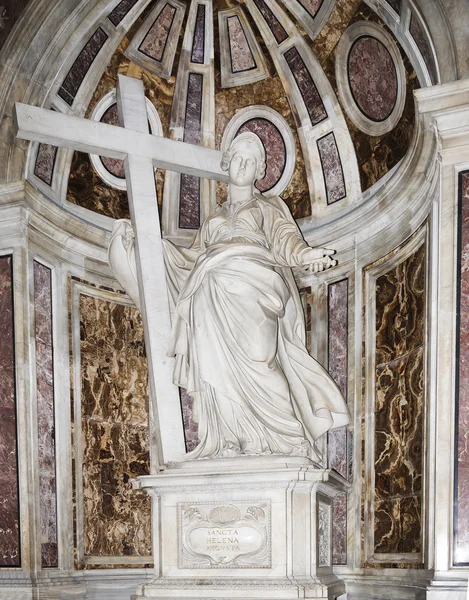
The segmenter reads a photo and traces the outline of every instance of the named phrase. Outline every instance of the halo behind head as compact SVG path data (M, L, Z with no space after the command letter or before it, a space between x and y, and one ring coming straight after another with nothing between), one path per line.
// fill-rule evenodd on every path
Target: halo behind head
M264 146L259 136L251 132L243 132L234 138L229 148L223 152L221 164L221 168L226 171L229 167L230 161L235 153L242 149L246 150L247 149L255 155L257 164L256 176L256 180L264 178L266 167L266 155Z

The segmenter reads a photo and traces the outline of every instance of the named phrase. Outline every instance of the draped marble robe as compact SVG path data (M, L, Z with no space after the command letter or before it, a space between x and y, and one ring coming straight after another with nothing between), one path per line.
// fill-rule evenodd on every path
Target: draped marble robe
M287 207L280 198L265 198L257 193L250 201L234 206L227 202L211 217L204 222L192 246L188 250L163 239L169 288L175 307L171 345L168 354L175 357L174 384L185 388L194 400L194 418L198 423L199 444L186 458L212 458L248 454L252 455L273 454L305 456L317 461L314 442L329 429L349 423L348 409L340 391L327 372L306 350L304 316L298 291L291 268L303 264L302 254L309 249Z

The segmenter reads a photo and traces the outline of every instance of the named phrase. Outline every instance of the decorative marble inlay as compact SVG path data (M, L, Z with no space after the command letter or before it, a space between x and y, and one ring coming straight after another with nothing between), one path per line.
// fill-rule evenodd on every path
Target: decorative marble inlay
M293 46L283 54L298 86L300 92L313 125L316 125L327 118L327 113L322 100L312 78L312 77L296 47Z
M322 167L325 184L327 199L327 204L332 204L346 197L346 190L344 176L340 157L334 133L332 132L317 140L317 144Z
M201 502L178 504L178 526L179 568L199 569L208 568L271 568L271 507L269 501L234 501L230 502Z
M314 18L323 4L324 0L295 0L293 1L298 1L309 14Z
M55 427L54 377L53 362L52 284L51 270L34 260L34 301L36 360L37 421L38 431L38 449L41 549L41 559L42 567L58 567L57 517L56 462Z
M256 64L240 20L237 15L227 17L226 21L228 32L229 43L231 63L231 72L236 73L247 71L256 68Z
M198 73L189 73L185 118L184 141L196 145L200 144L202 109L203 87L203 75ZM199 228L200 224L200 181L197 176L181 174L179 212L179 227L185 229Z
M305 316L306 338L306 347L309 353L311 353L312 347L312 302L313 304L312 295L312 290L311 286L310 286L299 289L300 295L303 306Z
M76 95L87 73L99 52L109 37L103 29L99 27L90 38L75 60L70 70L64 80L57 94L71 107Z
M286 151L283 136L275 125L266 119L260 118L254 118L244 123L240 128L237 135L246 131L252 132L258 135L262 141L266 152L266 162L267 164L265 176L260 180L256 181L255 187L263 193L273 188L280 179L284 171L286 163Z
M332 506L332 561L333 565L347 565L347 493L340 493L333 499Z
M1 416L0 423L0 567L21 567L19 523L20 516L19 511L17 445L17 429L15 371L14 325L12 256L1 256L0 261L0 412Z
M398 91L397 72L391 55L382 42L370 36L364 36L357 39L350 50L348 57L348 72L350 89L357 105L366 117L374 121L384 121L390 116L396 104Z
M50 186L52 185L54 167L57 155L58 147L47 144L39 144L36 159L34 170L34 174L45 183Z
M458 299L459 309L458 345L457 349L459 360L456 392L457 396L456 415L457 430L455 444L456 463L455 468L455 502L454 521L455 525L454 550L454 565L469 565L469 362L468 358L469 322L469 189L469 171L460 174L459 223L459 273L460 295Z
M205 31L205 16L206 8L205 4L198 4L194 30L191 57L191 62L198 64L204 64Z
M136 4L137 4L138 0L122 0L111 12L108 16L108 18L112 23L116 28L119 24Z
M428 69L432 84L438 83L437 71L434 57L429 39L425 30L418 18L414 13L411 13L411 18L409 28L410 33L416 44L421 54Z
M330 554L331 542L330 536L331 518L331 511L330 506L319 502L318 509L318 567L326 567L331 565L331 558Z
M84 554L105 557L107 555L125 557L151 555L150 498L143 493L133 491L130 479L149 473L148 380L141 315L135 307L81 294L79 302L80 318L81 421L82 456L76 458L82 462L83 524Z
M124 161L119 159L115 159L107 157L100 157L103 164L110 173L116 177L120 179L125 179ZM118 113L117 104L114 104L106 111L100 121L114 126L119 126L119 120Z
M163 8L141 43L138 50L153 60L161 62L163 58L164 53L173 22L176 13L176 9L171 4L167 3Z
M277 44L280 44L288 38L288 35L284 28L280 22L269 7L264 0L253 0L256 6L262 15L273 34L276 40Z
M423 413L424 409L424 364L425 308L425 245L423 244L415 253L376 280L376 332L375 395L374 418L375 428L374 533L374 552L387 554L420 553L422 549L421 542L422 458L424 451Z

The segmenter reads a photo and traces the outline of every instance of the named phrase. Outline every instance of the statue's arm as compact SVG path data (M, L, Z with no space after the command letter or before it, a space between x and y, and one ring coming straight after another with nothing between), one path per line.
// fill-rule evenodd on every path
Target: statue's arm
M312 248L305 241L297 225L293 219L286 216L283 211L274 206L268 208L264 226L274 255L278 262L283 266L295 267L302 266L312 271L317 272L322 271L338 264L335 260L330 257L336 252L330 249L322 248Z

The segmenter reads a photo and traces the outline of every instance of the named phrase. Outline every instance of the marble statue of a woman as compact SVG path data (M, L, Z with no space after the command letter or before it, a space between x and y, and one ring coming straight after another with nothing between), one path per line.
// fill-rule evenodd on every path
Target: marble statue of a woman
M189 249L178 247L164 239L165 261L170 292L175 304L172 338L168 354L175 357L174 383L185 388L194 400L194 416L198 424L199 444L186 458L193 459L272 454L306 456L315 459L314 442L329 429L347 424L349 420L347 407L339 390L324 368L310 356L305 347L305 329L303 312L291 267L304 266L318 272L334 265L330 250L309 247L302 237L287 207L279 197L265 199L254 187L255 179L262 178L265 168L265 154L261 140L254 133L244 133L236 137L223 157L222 167L229 172L228 200L203 223L193 244Z

